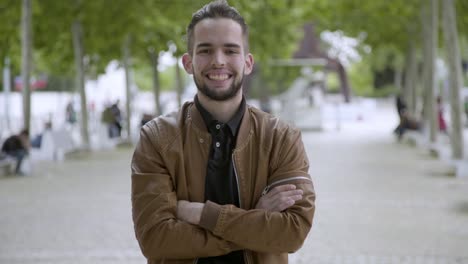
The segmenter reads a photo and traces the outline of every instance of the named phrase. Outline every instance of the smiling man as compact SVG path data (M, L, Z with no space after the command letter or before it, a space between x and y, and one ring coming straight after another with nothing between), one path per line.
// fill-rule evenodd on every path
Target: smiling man
M192 74L198 90L193 102L186 102L179 111L152 120L142 128L139 141L132 160L132 203L135 232L142 251L149 263L207 263L211 264L240 263L288 263L288 254L300 248L311 227L315 208L315 194L308 170L309 165L299 131L274 117L246 104L242 91L244 76L252 72L254 61L248 46L248 28L242 16L224 1L214 1L195 12L187 29L188 51L182 58L185 71Z

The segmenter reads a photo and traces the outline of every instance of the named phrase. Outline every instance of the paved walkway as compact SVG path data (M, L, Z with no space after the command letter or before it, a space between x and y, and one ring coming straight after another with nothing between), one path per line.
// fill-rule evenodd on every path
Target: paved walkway
M292 264L325 263L468 263L468 179L446 176L446 165L431 158L421 150L396 142L391 132L396 120L387 109L363 117L362 121L350 121L341 125L341 131L335 131L332 124L325 133L307 132L303 134L311 165L311 171L318 195L316 216L313 228L303 248L289 258ZM130 149L120 149L114 152L98 152L86 157L78 156L60 163L43 163L35 166L35 175L17 178L0 178L0 264L32 263L71 264L145 263L134 237L130 205Z

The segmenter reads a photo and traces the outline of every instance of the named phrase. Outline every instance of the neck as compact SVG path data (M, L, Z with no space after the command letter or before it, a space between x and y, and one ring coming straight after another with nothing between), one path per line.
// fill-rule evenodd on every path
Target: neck
M242 94L241 89L238 94L234 97L228 100L224 101L216 101L211 99L207 97L203 94L199 92L197 93L198 99L201 105L217 120L221 122L226 123L234 116L240 105L242 101Z

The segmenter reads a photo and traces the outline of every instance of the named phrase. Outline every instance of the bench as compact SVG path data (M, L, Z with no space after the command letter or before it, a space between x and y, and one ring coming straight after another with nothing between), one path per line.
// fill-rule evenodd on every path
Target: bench
M67 153L70 153L78 149L72 137L71 132L64 129L59 130L45 131L42 137L41 147L38 149L32 149L31 154L32 159L37 160L49 160L62 161Z
M5 176L12 175L14 171L16 163L14 160L8 157L6 157L1 159L0 160L0 176Z

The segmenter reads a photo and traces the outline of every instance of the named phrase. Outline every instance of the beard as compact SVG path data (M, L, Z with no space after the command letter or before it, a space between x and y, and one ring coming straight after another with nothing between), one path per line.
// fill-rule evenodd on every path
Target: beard
M234 79L234 80L230 86L226 91L219 91L215 89L209 88L206 84L199 80L197 80L197 78L194 73L193 78L198 90L203 94L209 98L215 101L226 101L236 96L238 92L241 88L243 83L244 78L244 74L243 73L240 79L241 80Z

